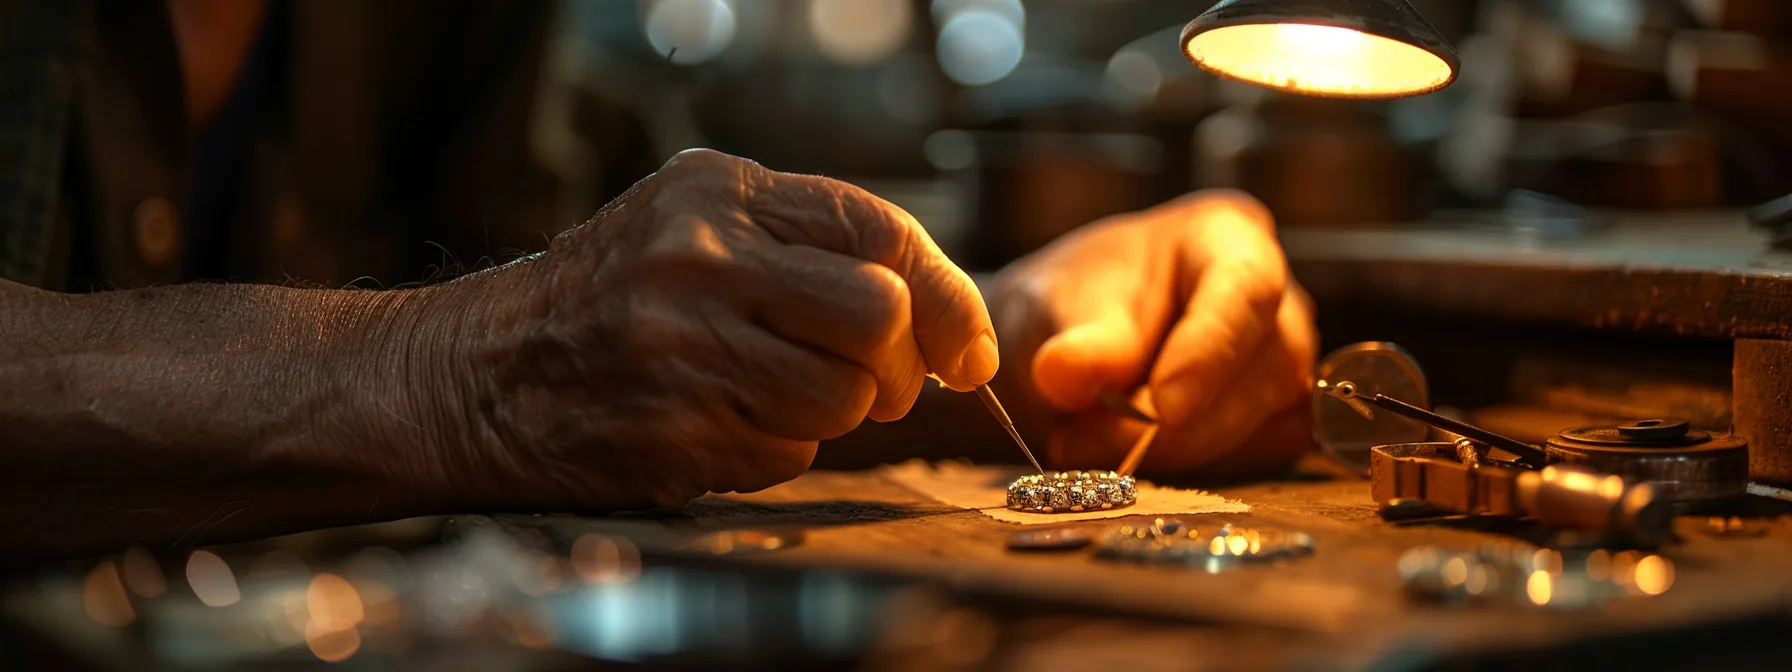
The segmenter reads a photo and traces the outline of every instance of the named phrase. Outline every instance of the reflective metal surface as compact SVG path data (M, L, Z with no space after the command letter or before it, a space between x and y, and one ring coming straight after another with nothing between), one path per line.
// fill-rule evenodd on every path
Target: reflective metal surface
M1018 532L1010 536L1006 544L1010 550L1023 551L1064 551L1082 549L1093 542L1093 537L1086 531L1075 529L1054 529L1050 530L1034 530Z
M1268 527L1236 526L1230 523L1188 526L1179 520L1159 518L1151 526L1122 526L1101 541L1095 557L1112 560L1147 563L1182 564L1217 572L1252 563L1274 562L1311 555L1315 547L1313 538L1304 532Z
M1458 552L1431 546L1413 548L1400 557L1398 568L1407 591L1417 598L1451 604L1501 604L1576 610L1596 608L1617 600L1653 597L1668 591L1675 581L1674 562L1663 556L1635 551L1562 551L1516 543L1488 543L1476 552Z
M1316 443L1328 454L1354 469L1367 475L1370 449L1376 445L1424 442L1431 431L1424 425L1390 413L1376 413L1367 418L1345 400L1329 395L1327 389L1332 381L1352 381L1359 395L1384 395L1421 408L1430 408L1429 390L1423 372L1415 359L1396 344L1385 342L1363 342L1344 347L1325 356L1316 366L1317 385L1313 395L1314 430Z

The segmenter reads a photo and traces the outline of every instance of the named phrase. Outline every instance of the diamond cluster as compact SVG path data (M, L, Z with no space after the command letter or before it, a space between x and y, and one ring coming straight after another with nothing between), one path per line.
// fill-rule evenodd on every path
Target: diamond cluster
M1068 471L1029 475L1015 481L1008 487L1007 504L1008 509L1044 513L1078 512L1110 509L1132 505L1136 500L1136 486L1133 478L1110 471Z

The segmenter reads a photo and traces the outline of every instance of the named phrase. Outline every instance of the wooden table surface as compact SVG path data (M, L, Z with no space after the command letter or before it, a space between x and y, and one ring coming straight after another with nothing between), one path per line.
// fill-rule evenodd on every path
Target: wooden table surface
M505 522L541 528L564 540L589 532L628 537L650 555L711 531L733 529L799 528L807 532L806 543L786 550L726 560L807 569L856 570L911 578L969 590L1045 599L1162 620L1212 623L1281 633L1332 658L1344 651L1370 656L1418 641L1457 652L1543 646L1574 639L1704 623L1763 613L1783 613L1792 600L1792 536L1792 503L1757 496L1739 506L1762 521L1768 533L1757 537L1720 537L1702 532L1706 517L1680 519L1681 542L1660 551L1676 563L1676 582L1666 594L1581 613L1521 607L1449 608L1412 602L1402 594L1394 564L1404 550L1425 543L1469 551L1488 541L1513 538L1475 528L1395 525L1379 520L1365 481L1309 466L1290 478L1213 489L1252 505L1252 513L1184 517L1185 522L1267 525L1306 531L1317 540L1316 555L1277 566L1253 566L1222 572L1119 564L1094 558L1087 552L1046 554L1009 552L1003 542L1022 526L999 522L974 511L949 509L871 472L817 471L762 493L702 499L677 516L649 518L522 517ZM1131 518L1070 524L1098 530L1149 519Z

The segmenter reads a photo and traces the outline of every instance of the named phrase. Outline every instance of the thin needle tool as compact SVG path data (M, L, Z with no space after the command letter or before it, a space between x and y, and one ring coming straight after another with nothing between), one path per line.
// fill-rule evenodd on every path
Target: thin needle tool
M1044 475L1044 471L1020 435L1011 419L991 389L986 385L981 385L976 388L975 392L1020 448L1031 463L1040 474Z
M1028 460L1043 477L1045 473L1043 469L1019 434L1013 422L992 390L986 384L975 387L975 392L979 398L1019 447ZM927 375L945 388L945 383L931 373Z

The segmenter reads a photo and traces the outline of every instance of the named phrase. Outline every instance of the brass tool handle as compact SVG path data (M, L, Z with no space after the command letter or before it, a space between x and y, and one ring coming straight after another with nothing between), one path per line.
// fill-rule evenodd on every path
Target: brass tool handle
M1146 454L1149 448L1154 441L1158 431L1158 425L1154 423L1148 426L1130 450L1117 471L1121 476L1129 476L1133 474Z
M1129 476L1134 473L1154 441L1158 431L1158 423L1154 418L1124 400L1111 390L1104 389L1099 392L1099 400L1111 410L1124 416L1148 424L1147 428L1131 448L1116 472L1123 476Z

